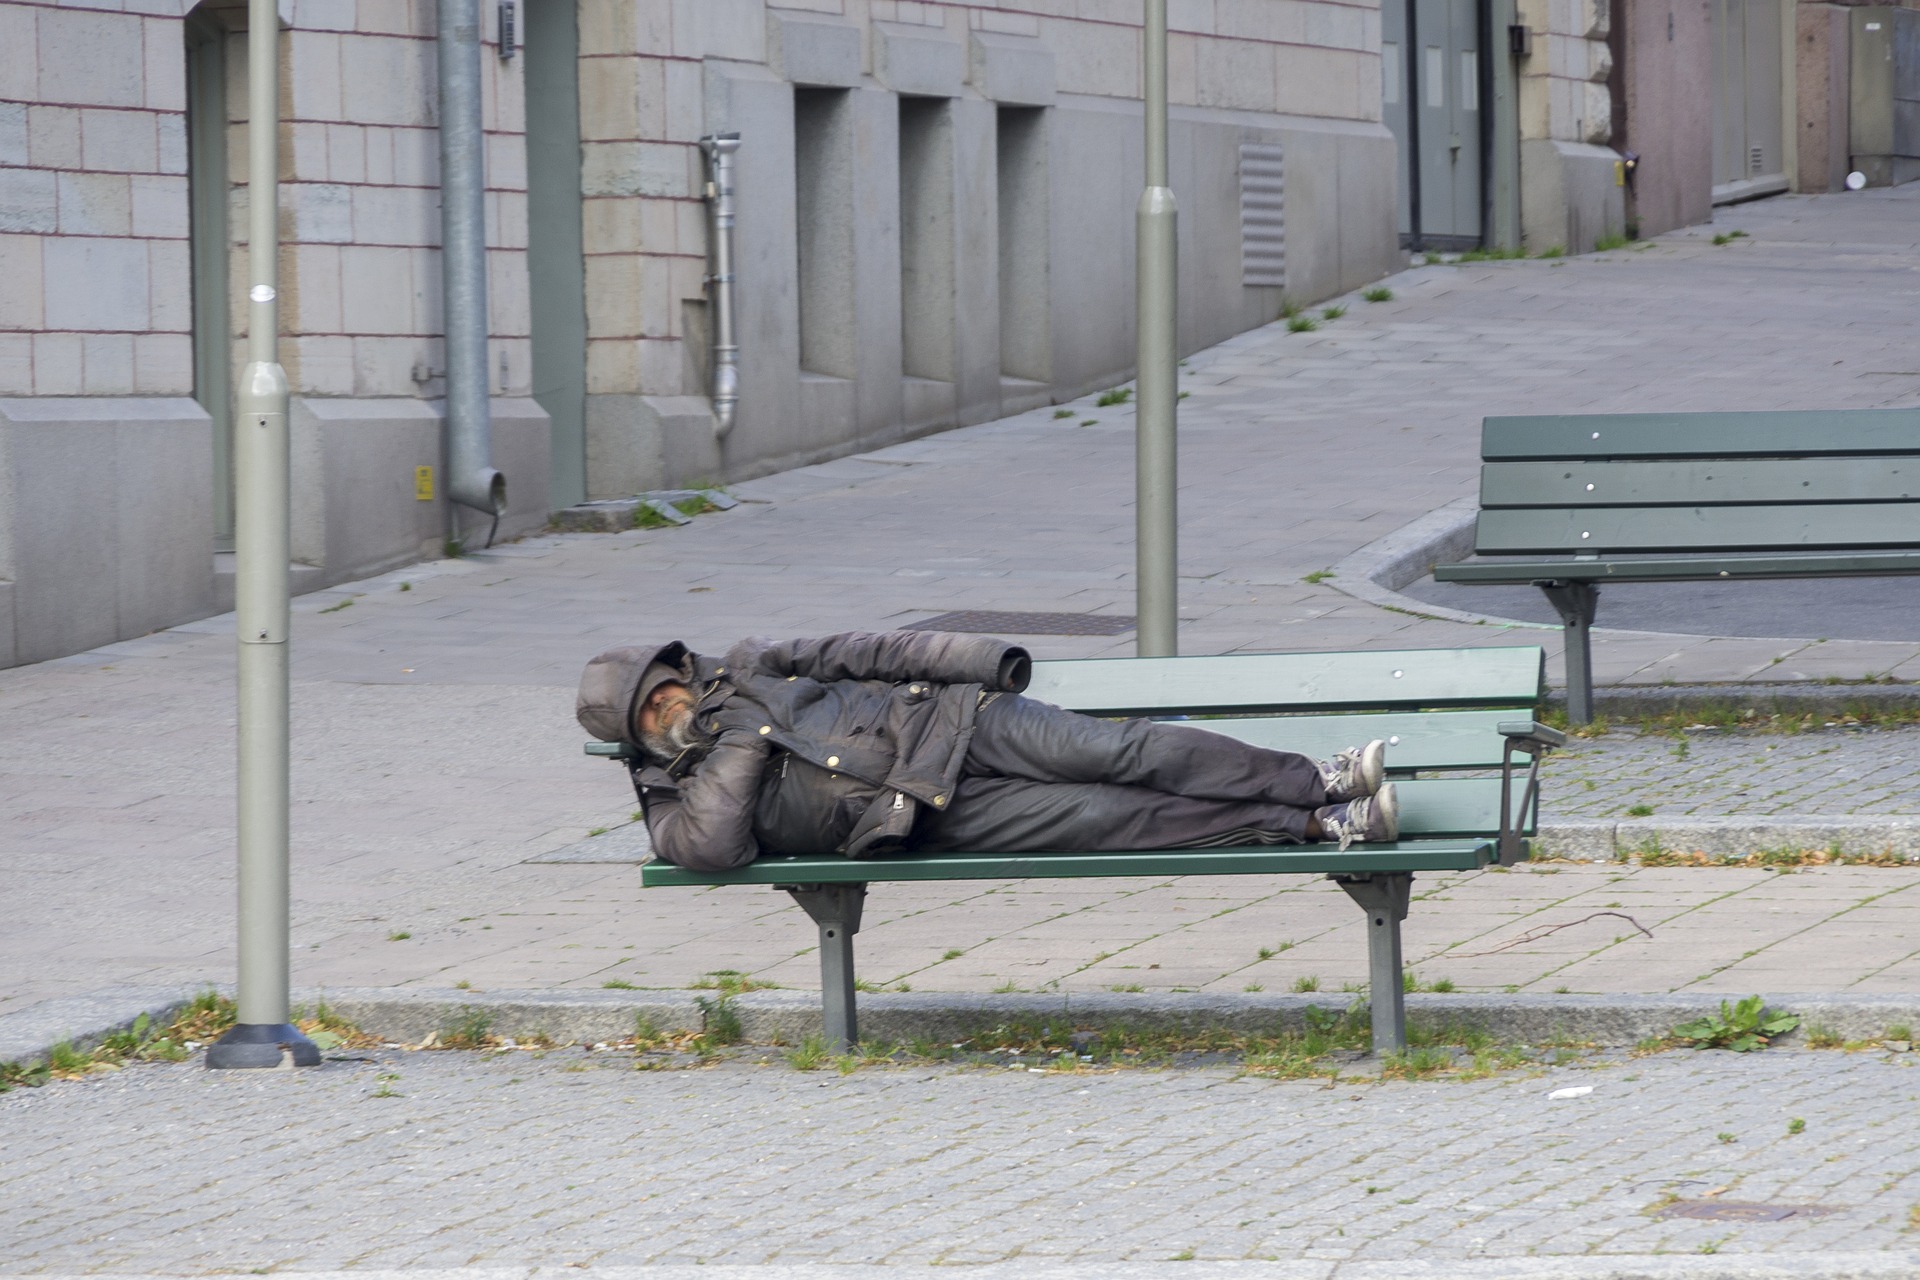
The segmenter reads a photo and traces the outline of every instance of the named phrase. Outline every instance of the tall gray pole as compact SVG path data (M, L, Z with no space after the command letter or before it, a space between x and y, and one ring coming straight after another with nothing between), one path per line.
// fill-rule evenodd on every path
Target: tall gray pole
M1137 211L1136 512L1137 652L1140 657L1177 655L1177 487L1176 204L1168 180L1166 0L1145 0L1144 47L1145 183Z
M249 0L248 76L249 356L237 393L234 453L236 484L236 620L238 644L238 957L237 1024L207 1051L208 1068L273 1068L289 1054L295 1065L319 1065L318 1048L290 1024L289 963L289 501L288 382L277 356L277 180L279 23L275 0Z

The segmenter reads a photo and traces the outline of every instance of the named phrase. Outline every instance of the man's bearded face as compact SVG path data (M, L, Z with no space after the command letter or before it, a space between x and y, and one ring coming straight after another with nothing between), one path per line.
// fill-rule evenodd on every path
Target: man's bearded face
M701 739L694 714L698 702L686 685L668 680L656 687L635 715L639 744L657 759L668 763Z

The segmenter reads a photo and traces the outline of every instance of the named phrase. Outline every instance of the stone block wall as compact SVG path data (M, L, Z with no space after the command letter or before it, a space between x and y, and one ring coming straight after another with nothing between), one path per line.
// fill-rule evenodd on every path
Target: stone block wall
M1532 31L1532 53L1519 62L1520 208L1522 244L1535 253L1557 246L1569 253L1588 252L1599 238L1625 234L1625 172L1615 169L1621 158L1613 148L1613 101L1608 85L1613 57L1608 44L1614 0L1517 0L1518 21Z
M178 17L42 4L0 3L0 283L0 396L185 395L192 391L183 70Z

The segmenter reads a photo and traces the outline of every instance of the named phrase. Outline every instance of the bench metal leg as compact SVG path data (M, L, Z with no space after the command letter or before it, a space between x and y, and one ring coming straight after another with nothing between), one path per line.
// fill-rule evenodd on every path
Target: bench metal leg
M1587 724L1593 719L1593 695L1590 632L1597 608L1598 588L1589 582L1544 581L1536 583L1563 619L1569 724Z
M853 942L853 936L859 931L866 884L847 884L782 886L808 913L819 927L824 1037L829 1047L838 1052L849 1052L858 1041Z
M1400 923L1407 916L1413 873L1402 872L1332 877L1368 914L1369 963L1370 975L1369 998L1374 1053L1402 1053L1407 1048Z

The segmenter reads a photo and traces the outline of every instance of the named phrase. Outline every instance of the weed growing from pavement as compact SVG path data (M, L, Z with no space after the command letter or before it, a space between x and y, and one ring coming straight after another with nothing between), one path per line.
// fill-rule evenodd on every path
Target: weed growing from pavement
M1712 700L1682 705L1664 713L1642 716L1632 723L1635 731L1644 736L1669 735L1679 738L1711 731L1737 731L1767 734L1796 734L1825 729L1862 729L1907 727L1920 723L1920 703L1880 706L1861 701L1843 703L1837 711L1766 711L1740 699ZM1605 737L1615 726L1609 717L1597 717L1590 725L1569 727L1564 707L1536 707L1535 719L1583 738ZM1875 677L1862 683L1885 683Z
M1391 289L1383 286L1379 286L1365 290L1361 296L1368 303L1381 303L1393 300L1394 295Z
M1795 1029L1802 1021L1797 1015L1768 1011L1761 996L1753 995L1734 1002L1722 1000L1718 1012L1679 1024L1674 1029L1672 1036L1697 1048L1725 1048L1737 1052L1754 1052L1765 1048L1773 1038Z
M1318 322L1309 316L1297 315L1286 320L1286 327L1289 333L1311 332L1318 328Z
M1329 322L1337 321L1345 315L1347 308L1343 306L1330 306L1322 310L1321 315L1323 320Z
M1107 407L1127 404L1132 399L1133 391L1131 387L1122 386L1114 388L1102 393L1096 400L1096 407Z
M746 972L729 969L722 969L705 973L690 986L696 990L718 990L725 996L729 997L755 990L768 989L778 989L780 984L768 980L756 979Z

